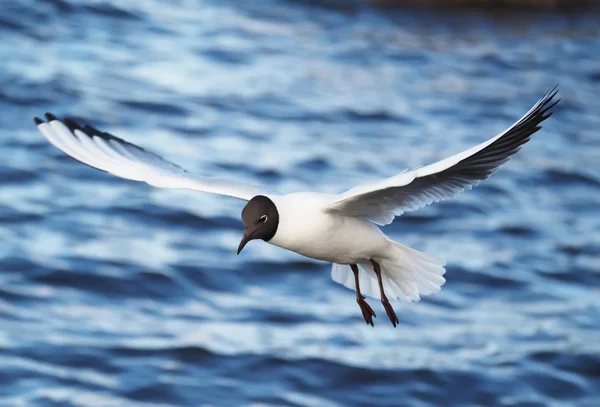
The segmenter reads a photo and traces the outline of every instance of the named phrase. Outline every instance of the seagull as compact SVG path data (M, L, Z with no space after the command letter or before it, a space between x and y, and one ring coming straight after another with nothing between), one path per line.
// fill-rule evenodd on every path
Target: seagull
M554 99L558 92L557 86L545 94L525 115L502 133L478 145L443 160L386 178L358 185L340 194L301 192L282 195L270 192L264 188L215 178L197 176L151 152L89 125L82 126L68 118L61 120L47 112L44 119L34 118L37 127L49 142L70 157L87 165L125 179L144 182L155 187L187 189L223 195L247 201L241 213L244 231L237 250L238 255L251 240L260 240L311 258L332 263L332 280L356 291L356 299L366 323L372 326L375 313L366 300L366 296L380 300L393 326L400 322L389 300L418 301L422 296L438 292L445 281L445 261L405 246L388 238L379 227L391 223L397 216L452 197L486 179L505 163L541 128L540 123L552 115L551 109L560 101Z

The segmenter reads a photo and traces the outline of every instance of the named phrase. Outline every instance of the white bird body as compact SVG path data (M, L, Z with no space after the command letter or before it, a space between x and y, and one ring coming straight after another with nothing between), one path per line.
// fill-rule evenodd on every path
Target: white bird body
M332 280L354 290L355 284L349 265L356 264L361 270L359 280L362 293L367 296L380 299L381 295L377 282L377 277L371 268L370 261L373 260L380 264L383 272L383 283L388 298L409 301L419 300L421 294L429 294L439 291L444 282L445 261L409 248L391 240L374 224L363 217L344 216L334 212L328 212L323 209L337 196L305 192L271 197L279 212L279 226L275 235L268 243L300 254L315 259L334 263L332 267Z
M390 246L388 239L376 225L362 217L350 217L324 211L325 206L331 201L331 195L311 193L293 193L281 196L269 196L275 204L279 212L279 224L276 234L268 243L287 249L311 258L346 265L367 262L372 258L384 257Z
M435 163L383 179L356 186L341 194L330 194L307 192L279 195L266 192L263 188L218 179L194 176L182 168L154 154L121 139L88 126L81 127L70 119L62 121L50 114L46 114L47 122L35 117L38 128L51 143L66 154L83 163L126 179L141 181L160 188L184 188L230 196L248 201L242 213L244 225L244 237L238 249L238 254L249 240L258 239L314 259L332 262L332 280L356 291L357 299L366 322L372 325L373 311L363 298L362 294L381 299L388 315L395 327L398 320L387 298L415 301L426 295L439 291L444 282L444 261L409 248L387 238L377 225L390 224L396 216L454 196L486 179L520 149L540 127L540 123L551 115L549 111L558 101L552 102L557 92L553 89L541 98L523 117L502 133L474 147Z

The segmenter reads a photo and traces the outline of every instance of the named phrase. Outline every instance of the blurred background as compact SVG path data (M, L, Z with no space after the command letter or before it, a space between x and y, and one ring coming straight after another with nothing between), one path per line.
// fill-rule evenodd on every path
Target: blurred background
M565 2L545 1L528 10L409 8L392 1L384 8L358 1L213 0L195 1L26 1L0 2L0 179L0 406L128 406L275 405L279 406L600 405L600 14L592 10L565 10ZM310 190L340 192L355 184L441 159L492 137L523 115L547 90L559 82L562 100L554 115L514 159L479 187L454 199L402 217L383 229L392 239L448 260L444 290L417 303L394 303L401 325L393 330L378 301L370 300L378 316L374 329L364 323L353 292L330 281L330 266L255 241L238 257L234 255L241 233L241 201L199 193L160 190L97 172L62 155L38 133L31 118L47 112L75 117L154 151L192 171L266 184L283 192Z

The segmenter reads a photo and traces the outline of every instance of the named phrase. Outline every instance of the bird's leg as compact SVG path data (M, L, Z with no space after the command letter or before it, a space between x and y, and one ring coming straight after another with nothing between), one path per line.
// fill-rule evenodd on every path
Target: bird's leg
M380 292L382 305L383 305L389 318L395 328L399 321L393 308L389 302L386 295L385 296L383 285L380 265L372 259L370 261L373 266L374 271L377 276Z
M358 266L355 264L350 265L350 266L354 274L355 281L356 295L356 300L361 309L364 318L367 324L374 326L372 317L376 317L376 316L373 310L370 306L365 300L360 291L358 272L359 273Z

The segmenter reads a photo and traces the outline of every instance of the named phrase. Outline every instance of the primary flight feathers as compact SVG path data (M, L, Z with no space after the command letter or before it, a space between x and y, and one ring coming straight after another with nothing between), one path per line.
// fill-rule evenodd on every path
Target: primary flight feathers
M505 131L483 143L441 161L387 178L359 185L339 195L330 195L324 211L352 217L364 217L380 225L388 224L397 216L406 211L413 211L431 203L450 198L488 178L501 165L509 160L532 135L541 128L540 123L552 114L550 110L559 100L553 100L558 91L554 88L543 96L524 116ZM254 196L267 193L262 188L213 178L195 176L178 166L133 144L87 125L82 127L70 119L60 120L51 114L46 113L47 122L36 117L35 121L42 134L56 147L76 160L93 167L126 179L142 181L154 186L164 188L183 188L230 196L248 201Z

